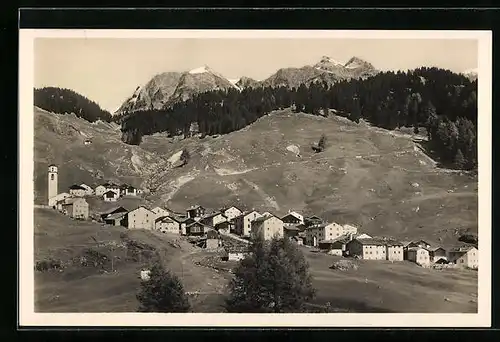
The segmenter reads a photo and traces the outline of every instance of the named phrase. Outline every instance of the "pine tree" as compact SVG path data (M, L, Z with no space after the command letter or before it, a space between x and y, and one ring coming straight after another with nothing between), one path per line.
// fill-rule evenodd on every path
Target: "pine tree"
M182 151L180 158L180 159L182 162L182 166L186 165L189 161L190 159L190 155L187 149L185 147Z
M318 143L318 147L321 152L325 150L326 146L326 137L323 133Z
M454 160L454 164L457 169L463 169L466 163L466 161L462 152L460 149L458 149Z
M268 243L259 238L255 239L251 248L251 255L241 261L235 272L235 276L230 285L230 295L226 302L226 307L229 312L268 313L303 312L305 303L314 297L315 291L311 283L311 278L308 272L308 266L301 252L285 238L279 238L275 237Z
M178 277L163 268L163 267L159 261L155 262L150 271L148 280L142 280L139 293L137 294L137 298L140 304L138 310L140 312L160 312L164 313L169 312L187 312L190 310L190 306L188 298L185 293L183 286Z

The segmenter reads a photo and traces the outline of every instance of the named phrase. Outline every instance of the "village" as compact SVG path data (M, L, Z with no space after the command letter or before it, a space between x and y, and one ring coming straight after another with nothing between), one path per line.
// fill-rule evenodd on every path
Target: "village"
M202 248L211 249L224 249L228 260L241 260L248 252L248 248L242 247L251 243L251 239L258 236L265 240L270 240L275 236L289 239L299 245L335 256L368 260L388 260L392 262L410 261L423 267L460 267L478 269L478 249L474 246L458 247L446 249L442 246L432 245L423 240L409 241L400 241L391 237L374 237L362 232L355 225L328 222L317 216L305 216L291 209L286 215L280 217L270 212L261 213L256 210L242 210L233 205L213 210L209 210L200 205L194 205L181 212L175 211L161 205L151 208L140 206L132 210L119 206L100 213L96 216L91 216L89 205L85 197L93 196L107 202L115 202L122 196L140 196L143 191L127 184L120 185L107 182L93 187L86 184L75 184L69 187L68 192L58 193L58 167L53 164L48 167L48 207L77 220L96 220L104 225L121 226L130 229L139 229L154 230L186 237L190 242ZM222 236L229 237L240 242L240 246L226 245Z

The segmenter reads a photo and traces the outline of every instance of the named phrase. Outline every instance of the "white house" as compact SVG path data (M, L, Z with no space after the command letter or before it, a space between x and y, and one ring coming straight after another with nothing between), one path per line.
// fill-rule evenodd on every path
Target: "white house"
M303 224L303 218L301 215L294 212L290 212L287 214L280 218L282 220L284 225L287 226L295 226L301 224Z
M137 190L136 188L130 185L124 184L121 186L120 187L120 195L123 196L136 196L138 195Z
M119 198L119 194L114 191L108 190L102 196L104 201L109 202L115 202Z
M213 227L218 224L222 222L227 221L227 217L222 213L220 212L216 212L204 216L200 218L200 222L206 225Z
M413 247L409 247L407 251L407 256L408 260L414 262L419 265L422 266L427 266L431 263L429 251L425 248L417 246Z
M66 199L64 204L61 205L65 214L73 218L82 219L87 219L89 216L89 205L84 198L73 198L69 199Z
M348 242L346 246L346 250L350 256L356 256L363 259L370 260L387 260L386 251L387 247L386 242L380 239L376 239L372 238L368 239L360 239L356 238Z
M159 217L155 219L155 229L163 233L170 233L179 234L181 233L180 228L180 222L179 222L174 218L167 216L162 216L164 217Z
M94 194L94 189L90 186L84 183L82 183L81 185L80 183L80 187L84 188L86 193L86 195L90 195Z
M357 227L348 224L344 224L343 227L344 234L357 234L358 230Z
M310 245L315 247L318 246L319 241L328 240L333 240L338 238L344 235L344 227L336 223L330 223L328 224L323 224L317 225L310 227L306 230L306 244Z
M283 221L279 218L273 215L274 216L263 216L256 219L251 222L251 235L254 237L260 236L265 240L269 240L276 236L280 238L284 236L284 228Z
M229 206L231 207L226 207L221 209L220 212L224 215L225 215L228 221L230 221L232 220L243 213L240 209L234 206Z
M453 249L448 252L448 260L453 263L461 267L466 267L476 269L478 268L478 258L479 254L477 248L470 246L468 247L462 247Z
M65 200L63 199L74 197L70 194L65 192L58 194L57 195L50 198L48 202L48 205L51 207L55 207L58 201Z
M129 229L154 229L155 225L155 214L150 210L144 206L141 206L127 213L126 224Z
M250 236L251 226L251 222L256 219L263 216L258 212L254 210L243 214L239 216L234 219L234 229L236 233L242 236L246 236L246 237Z

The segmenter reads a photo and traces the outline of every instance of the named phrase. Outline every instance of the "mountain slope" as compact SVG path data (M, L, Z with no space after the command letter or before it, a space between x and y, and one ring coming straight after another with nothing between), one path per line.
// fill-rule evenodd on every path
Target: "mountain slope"
M334 60L327 56L323 56L319 62L312 66L306 66L299 68L285 68L281 69L262 82L264 86L286 86L291 88L299 86L304 83L307 84L313 82L325 82L331 84L341 80L347 80L353 78L364 78L376 75L378 72L371 63L365 61L357 57L353 57L345 64Z
M237 86L241 89L252 87L258 87L260 84L260 82L256 80L249 77L243 76L236 82L236 86Z
M182 74L178 72L165 72L155 76L143 87L137 87L132 96L125 101L115 113L115 115L134 111L138 110L157 109L163 108L166 100L170 98L176 89Z
M70 185L85 183L92 186L105 181L125 182L138 187L142 185L144 174L150 174L149 168L157 164L164 164L164 160L155 154L121 142L121 136L120 127L116 124L99 121L91 123L74 115L59 115L34 107L34 179L35 203L46 204L47 198L47 166L53 163L59 166L59 192L67 192ZM90 145L83 143L87 140L91 141Z
M143 87L138 87L134 93L125 101L115 113L115 115L121 115L136 111L155 110L163 109L178 101L185 101L195 94L205 92L211 90L233 88L239 89L237 86L223 76L206 66L204 66L187 72L166 72L155 76Z

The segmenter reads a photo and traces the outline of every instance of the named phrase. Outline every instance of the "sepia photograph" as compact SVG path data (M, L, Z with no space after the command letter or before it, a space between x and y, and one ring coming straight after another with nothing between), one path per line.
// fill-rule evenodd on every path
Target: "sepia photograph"
M377 31L99 30L20 30L20 283L21 310L32 324L122 324L125 313L130 325L251 324L245 313L258 325L347 325L410 325L480 326L490 321L491 207L491 33L487 31Z

